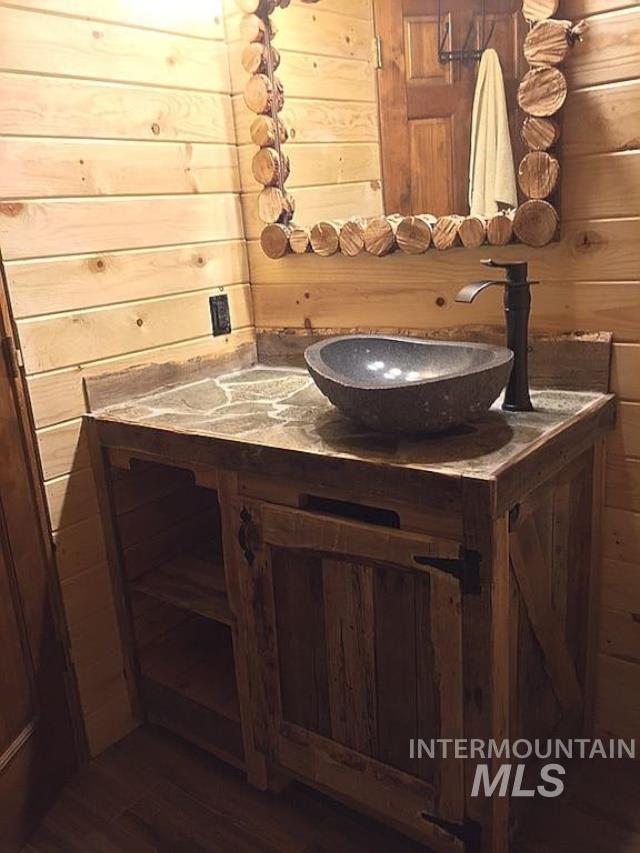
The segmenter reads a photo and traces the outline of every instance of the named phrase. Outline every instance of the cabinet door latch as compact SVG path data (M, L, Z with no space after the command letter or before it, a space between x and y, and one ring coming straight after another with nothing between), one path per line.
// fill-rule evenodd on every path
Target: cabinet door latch
M431 567L455 577L461 583L461 591L463 595L480 595L482 591L480 572L481 564L481 554L477 551L460 547L460 557L456 559L434 557L427 555L414 555L413 559L417 564Z

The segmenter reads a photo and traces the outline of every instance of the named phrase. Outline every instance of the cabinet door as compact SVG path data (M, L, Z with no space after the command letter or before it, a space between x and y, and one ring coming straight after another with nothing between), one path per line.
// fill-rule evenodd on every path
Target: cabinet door
M238 505L239 566L250 635L254 638L254 700L257 704L257 740L263 752L281 766L378 813L391 815L399 822L421 830L432 817L448 824L463 821L463 761L411 757L411 741L462 737L462 640L461 599L465 562L462 546L452 541L260 503Z

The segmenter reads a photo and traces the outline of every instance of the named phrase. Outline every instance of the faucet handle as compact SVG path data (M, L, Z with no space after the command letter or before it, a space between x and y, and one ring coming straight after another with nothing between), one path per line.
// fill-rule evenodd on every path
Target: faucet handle
M484 259L480 262L487 267L505 269L507 272L507 283L520 284L535 284L539 281L528 281L528 262L524 261L503 262L495 261L492 259Z

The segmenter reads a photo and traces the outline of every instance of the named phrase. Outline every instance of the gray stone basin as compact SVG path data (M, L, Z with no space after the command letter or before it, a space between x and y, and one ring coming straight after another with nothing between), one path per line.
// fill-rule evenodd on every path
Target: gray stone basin
M305 359L310 373L321 392L344 414L377 431L400 433L437 433L481 417L491 406L508 382L514 354L507 348L475 343L423 340L403 337L355 335L327 339L310 346L305 353Z

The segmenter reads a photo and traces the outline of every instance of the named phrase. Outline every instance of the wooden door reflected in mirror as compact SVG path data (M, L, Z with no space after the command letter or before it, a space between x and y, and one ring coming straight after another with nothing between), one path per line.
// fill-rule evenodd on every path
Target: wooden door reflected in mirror
M511 142L515 162L519 162L525 149L519 134L517 90L523 67L522 43L526 25L517 0L488 0L484 21L479 3L472 0L449 0L444 4L438 32L438 0L373 0L376 33L381 42L381 67L378 78L382 162L386 213L416 214L428 212L438 217L453 213L469 214L469 168L472 112L478 62L473 60L442 62L439 57L440 45L449 51L464 44L476 51L483 44L496 50L503 72L509 118Z

